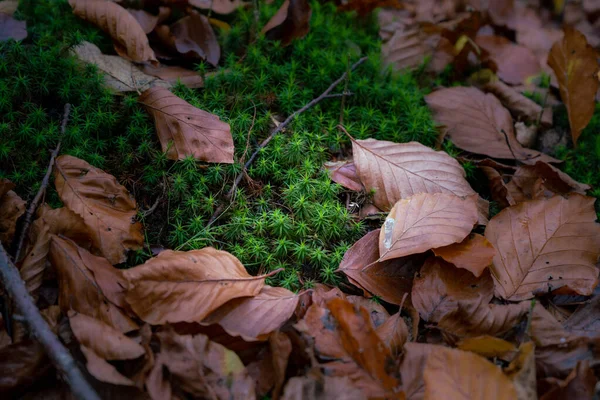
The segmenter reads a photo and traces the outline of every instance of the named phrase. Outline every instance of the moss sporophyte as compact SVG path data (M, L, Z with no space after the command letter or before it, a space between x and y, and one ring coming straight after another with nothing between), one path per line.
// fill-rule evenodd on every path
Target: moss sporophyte
M84 40L96 44L106 53L114 52L110 39L96 27L74 17L66 0L22 0L15 16L27 20L29 36L25 42L6 41L0 44L0 176L11 179L24 199L35 195L49 159L49 151L62 138L62 153L76 156L116 176L134 195L143 210L158 205L152 214L139 213L146 230L146 243L181 250L211 246L231 252L254 274L284 268L284 272L269 279L271 283L295 290L318 281L335 284L340 277L335 272L347 248L365 233L367 222L358 221L346 210L347 192L330 178L321 166L327 161L349 157L349 140L337 127L341 119L355 139L372 138L397 142L417 141L433 148L439 135L423 100L425 89L418 82L418 73L394 73L382 64L376 16L358 19L354 13L337 12L333 3L311 2L312 14L309 33L286 48L255 33L253 9L240 9L227 18L231 29L217 32L222 51L221 65L215 69L202 63L193 66L205 79L204 88L192 89L177 84L171 91L189 103L215 115L230 125L235 145L235 164L229 165L199 163L190 158L175 162L167 159L160 148L153 123L146 112L138 103L136 94L117 96L103 86L104 77L93 65L83 64L69 54L72 47ZM268 135L276 121L281 121L324 91L356 61L367 55L367 61L349 75L343 110L341 97L328 98L300 115L261 151L228 202L224 197L242 168L242 163ZM559 152L566 161L565 171L576 179L597 186L600 177L592 172L600 165L600 142L585 133L598 127L600 111L582 136L578 149ZM66 102L73 104L66 135L60 138L60 115ZM261 4L259 18L261 27L277 11L279 4ZM133 257L131 263L139 263L151 255L148 248ZM221 205L224 211L212 225L207 222ZM61 203L51 190L46 200L56 207ZM477 176L472 165L466 167L472 182ZM453 148L445 144L444 149L454 156ZM346 84L340 84L336 91L342 92Z

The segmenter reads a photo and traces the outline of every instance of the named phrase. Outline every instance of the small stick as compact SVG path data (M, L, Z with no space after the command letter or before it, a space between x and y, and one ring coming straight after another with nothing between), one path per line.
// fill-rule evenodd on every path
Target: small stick
M27 209L21 231L17 238L13 260L18 263L21 253L24 239L27 234L34 215L49 183L49 181L52 171L55 159L59 153L62 139L61 139L52 153L46 173L43 179L39 190ZM71 107L71 105L67 103L64 108L64 113L61 128L61 137L63 136L67 125Z
M343 122L345 103L345 95L348 90L349 78L349 74L346 76L343 93L342 94L341 104L340 111L339 124L343 126ZM348 59L347 65L347 69L348 71L349 61Z
M41 344L57 369L64 377L76 398L86 400L100 400L99 396L85 379L71 355L50 329L35 305L33 299L27 290L21 278L17 269L10 259L1 242L0 244L0 278L6 291L28 325L30 332Z
M236 189L247 170L262 149L281 131L294 120L295 117L307 110L311 108L322 100L328 97L330 93L338 84L344 80L349 73L367 60L367 57L363 57L351 66L349 70L345 71L343 75L331 84L322 94L315 98L298 110L293 113L284 121L273 129L270 134L259 146L256 150L246 162L241 171L236 178L231 188L225 196L226 200L230 200L235 192ZM207 225L207 227L213 224L223 211L224 206L220 205L212 216Z

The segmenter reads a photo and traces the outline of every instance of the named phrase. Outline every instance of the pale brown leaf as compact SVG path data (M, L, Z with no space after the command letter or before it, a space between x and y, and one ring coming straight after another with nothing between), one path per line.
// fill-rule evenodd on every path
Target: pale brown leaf
M519 189L525 199L534 199L544 197L550 198L555 194L559 194L564 195L573 192L581 194L585 194L590 188L590 186L576 181L568 175L556 168L542 161L538 161L533 165L523 165L518 167L514 174L511 182Z
M535 346L533 342L526 342L520 345L518 354L515 357L504 371L507 376L513 381L517 395L517 400L538 400L535 361Z
M207 324L219 323L227 333L233 336L241 336L245 341L266 340L269 334L278 329L291 318L297 306L299 297L291 291L281 287L264 286L256 296L249 298L233 299L211 313L203 322Z
M424 63L425 58L432 55L439 39L439 36L434 38L428 37L416 23L414 25L397 30L389 40L383 44L381 50L383 61L386 65L392 65L395 70L399 71L406 70L410 70L418 67Z
M131 386L135 385L133 381L122 374L112 365L98 355L92 350L85 346L79 346L86 359L86 368L91 375L100 381L110 383L116 385Z
M458 302L465 302L472 301L482 298L487 304L493 296L493 282L489 274L485 273L481 277L477 278L467 270L460 269L436 257L429 257L416 277L413 283L411 300L413 305L423 319L430 322L438 322L445 315L455 310Z
M19 269L19 273L24 282L27 289L34 299L38 298L38 291L42 284L44 272L46 268L47 257L49 251L51 238L49 228L42 218L38 218L31 224L31 228L28 234L29 242L33 245L28 250Z
M321 380L311 377L294 377L288 380L283 395L282 400L304 400L308 399L315 400L328 400L332 399L341 400L368 400L364 393L353 386L349 378L345 377L341 377L321 376Z
M488 52L491 58L498 68L497 74L499 78L509 84L523 84L527 78L537 75L542 71L538 60L534 53L526 47L515 44L505 38L500 36L484 35L478 35L474 41L477 45Z
M455 265L456 267L465 269L469 271L477 277L481 276L484 271L492 262L495 252L494 248L490 242L484 237L478 234L471 234L461 242L433 249L434 254Z
M357 173L356 166L353 161L345 160L347 161L327 162L324 165L324 169L329 171L331 179L335 182L350 190L361 191L365 189Z
M542 126L549 127L553 125L553 120L552 109L548 107L544 109L532 100L525 96L515 89L499 81L488 82L484 87L484 90L493 94L501 101L502 105L508 109L518 120L522 120L536 125L539 121Z
M371 190L375 191L373 199L375 205L385 211L390 210L396 202L419 193L448 193L460 196L469 196L475 193L466 180L464 170L457 161L442 151L436 151L417 142L399 143L372 139L358 140L352 140L354 162L360 179L367 191Z
M218 14L229 14L237 10L238 8L247 6L250 2L245 2L241 0L189 0L189 3L193 6L202 9L209 9Z
M383 343L387 345L393 355L399 355L402 351L403 346L407 342L409 335L408 328L399 310L399 312L393 315L380 325L376 327L376 332Z
M179 20L169 27L168 32L164 29L162 40L176 51L186 57L205 60L214 66L217 66L221 54L221 50L215 34L211 25L207 17L194 11Z
M190 156L202 161L233 164L234 146L229 124L222 121L216 116L193 106L171 93L166 89L157 87L149 89L143 93L138 100L148 111L153 117L163 151L167 153L167 157L174 160L183 159Z
M84 222L83 218L66 207L62 207L55 209L50 208L46 203L38 208L37 215L39 220L43 220L48 227L51 234L67 237L75 242L80 247L90 250L92 247L92 237L89 229Z
M429 354L424 371L425 393L424 400L441 400L445 399L460 400L501 400L513 400L518 397L513 383L503 372L500 368L483 358L473 353L447 348L440 347Z
M587 302L579 306L568 318L563 324L564 328L569 331L577 334L591 337L598 336L598 332L600 332L600 296L596 296Z
M141 319L151 324L163 324L167 322L200 322L219 307L231 300L242 297L258 295L263 287L266 276L250 276L237 258L226 252L209 247L188 252L167 250L143 264L123 272L130 283L131 287L126 294L126 301Z
M18 8L19 2L18 0L5 0L1 2L0 3L0 13L6 14L7 15L12 16Z
M444 348L441 346L423 343L409 342L404 345L404 351L400 368L400 373L402 377L402 388L405 393L408 400L424 400L425 386L423 378L423 374L428 356L439 349Z
M135 200L128 190L117 182L116 178L78 158L67 155L62 155L56 159L54 171L56 191L66 207L82 217L91 234L95 249L114 265L126 261L127 251L140 249L143 244L142 225L138 222L134 224L133 220L137 212L137 206Z
M391 259L424 252L431 249L460 242L470 233L478 218L476 203L474 196L464 199L453 194L437 193L420 193L406 199L399 200L389 213L380 232L379 245L380 261Z
M573 28L565 27L563 39L554 44L548 56L548 64L554 71L557 78L562 99L567 109L573 142L576 144L581 132L588 124L594 112L595 106L595 97L599 84L596 74L598 72L597 51L588 44L584 35Z
M491 269L495 285L495 294L499 297L512 300L521 300L559 289L586 295L591 294L599 274L596 264L600 251L600 224L595 223L596 215L593 204L595 199L573 193L568 199L558 196L548 199L530 201L505 209L492 219L486 229L485 236L494 246L497 251Z
M388 320L390 316L384 306L372 299L361 296L351 295L346 296L339 296L357 307L362 307L368 312L373 328L377 329Z
M445 126L446 133L455 145L464 150L503 159L516 159L525 163L532 163L537 161L558 162L556 159L531 149L525 149L517 141L514 135L513 123L510 114L493 94L485 94L475 87L452 87L438 90L426 96L426 100L429 106L433 111L436 122Z
M141 63L149 61L156 62L155 55L149 44L148 40L144 31L137 21L126 9L115 3L107 1L89 0L68 0L71 6L75 15L97 26L105 32L109 34L114 41L120 46L125 49L126 54L132 61Z
M15 232L17 221L25 212L26 201L22 200L12 189L16 186L13 183L6 179L2 178L0 181L0 241L7 246L11 243Z
M157 25L169 17L171 13L171 8L165 7L159 7L159 15L154 15L144 10L138 9L126 9L138 22L142 28L145 34L150 34L154 29Z
M310 27L309 24L312 12L308 0L285 0L281 7L277 12L267 23L262 29L262 33L264 33L266 38L270 40L279 40L283 46L287 46L295 39L299 39L305 36L308 32Z
M70 309L97 319L122 332L128 332L138 327L120 308L123 304L122 298L127 282L121 271L113 267L106 259L92 255L69 240L53 235L50 245L49 258L57 273L59 285L59 305L66 314Z

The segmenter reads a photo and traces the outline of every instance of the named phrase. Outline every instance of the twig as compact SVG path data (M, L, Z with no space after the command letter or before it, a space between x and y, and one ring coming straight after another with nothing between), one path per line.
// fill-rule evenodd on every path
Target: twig
M147 210L141 210L141 218L144 218L148 216L155 211L160 202L161 199L162 201L162 195L163 194L159 195L153 205Z
M343 75L331 84L322 94L315 98L298 110L293 113L284 121L273 129L270 134L259 146L244 165L241 172L237 176L229 192L225 196L225 198L228 202L232 197L236 189L246 172L246 171L263 148L298 115L311 108L322 100L325 99L336 86L345 79L348 74L367 60L367 57L363 57L353 64L349 70L345 71ZM222 212L224 208L224 205L220 205L212 216L207 225L207 227L213 224Z
M345 95L348 89L349 79L349 73L346 77L345 81L344 88L342 95L340 110L339 124L343 126L343 122L345 103ZM348 59L347 66L347 70L348 72L349 61Z
M0 276L6 292L21 313L29 328L30 333L39 341L57 369L64 377L76 398L88 400L100 400L99 396L85 379L69 352L52 332L35 305L33 299L27 290L21 278L17 269L12 262L2 244L0 242Z
M519 162L521 160L517 158L513 151L512 147L509 142L509 140L507 134L504 130L505 129L500 129L501 133L504 135L506 143L515 161Z
M62 139L61 139L54 150L51 154L51 156L47 170L37 194L31 202L26 212L22 228L17 238L13 260L18 263L21 253L24 239L27 234L34 215L49 183L49 181L52 171L55 159L59 153ZM61 126L61 138L64 134L70 113L71 105L67 103L65 104L63 118Z

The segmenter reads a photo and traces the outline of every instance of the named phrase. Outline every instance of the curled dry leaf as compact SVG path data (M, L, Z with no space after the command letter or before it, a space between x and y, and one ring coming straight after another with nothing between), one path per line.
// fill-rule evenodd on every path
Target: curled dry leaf
M460 196L469 196L475 193L466 180L464 170L457 161L442 151L436 151L417 142L399 143L372 139L362 140L352 140L354 161L359 178L367 190L375 190L373 200L375 205L386 212L399 201L419 193L448 193Z
M23 200L12 190L15 186L13 183L6 179L2 178L0 181L0 241L6 245L8 245L12 240L15 232L17 221L25 212L25 208L26 202Z
M595 199L573 193L568 199L558 196L548 199L530 201L505 209L492 219L486 229L485 236L494 246L497 251L491 269L495 285L495 294L499 297L515 301L530 298L537 294L547 293L559 289L586 295L591 294L599 274L596 264L600 251L600 224L595 223L596 215L593 204Z
M493 282L489 274L485 273L479 278L474 277L469 271L460 269L436 257L429 257L414 280L412 290L412 301L413 305L423 319L430 322L437 322L446 314L453 311L456 307L457 302L471 301L481 298L488 303L493 298Z
M163 324L169 322L200 322L219 307L233 299L258 295L263 287L266 276L250 276L237 258L227 252L209 248L187 252L166 250L143 264L123 272L131 286L126 295L126 300L134 311L142 320L151 324Z
M348 377L335 377L318 374L321 376L315 377L310 376L298 377L294 377L288 380L283 395L282 400L303 400L307 399L316 400L328 400L332 399L347 400L368 400L363 392L354 387Z
M266 340L269 334L275 331L291 318L297 306L299 297L291 291L281 287L264 286L256 296L249 298L233 299L211 313L203 322L207 324L218 323L228 333L233 336L241 336L245 341Z
M532 100L525 96L515 89L499 81L488 82L484 87L484 90L493 94L499 99L503 106L507 108L518 120L522 120L531 123L536 124L540 122L543 127L550 127L553 123L552 109L549 107L543 108Z
M531 149L525 149L518 143L514 135L513 123L509 112L505 109L497 98L491 94L485 94L475 87L454 87L439 90L426 96L426 101L434 113L434 117L437 123L444 125L448 136L456 146L464 150L503 159L516 159L525 163L532 163L537 161L554 162L560 161Z
M489 57L496 65L498 69L497 72L498 77L507 83L515 85L524 83L527 78L537 75L542 71L538 60L534 53L526 47L515 44L503 37L499 36L485 35L486 36L478 35L474 42L481 48L487 51Z
M290 355L292 351L292 342L287 334L275 330L269 337L268 346L262 359L250 363L247 367L250 376L254 379L257 393L258 396L263 396L271 392L271 398L278 399L286 377L286 371Z
M380 325L376 327L376 333L384 344L388 346L393 356L396 356L402 353L402 348L407 341L409 336L408 328L399 310L399 312L393 315Z
M46 203L38 208L37 214L39 219L43 221L48 227L50 233L59 236L63 236L70 239L75 242L78 246L88 250L92 249L92 240L90 230L86 225L82 217L65 207L55 209L51 209Z
M219 120L217 116L196 108L163 88L151 88L144 92L138 99L153 117L162 148L169 159L180 160L190 156L202 161L224 163L233 163L234 146L229 124Z
M81 313L101 321L122 332L128 332L138 327L124 312L121 308L126 305L123 300L124 291L127 287L127 282L121 271L113 267L106 259L92 255L87 251L79 247L72 241L53 235L51 240L49 258L57 273L59 285L59 305L64 312L71 310Z
M97 379L101 381L121 385L133 385L133 382L128 378L124 376L112 365L107 362L107 360L124 360L133 359L142 356L145 352L144 348L139 344L112 327L100 321L80 313L71 312L69 314L69 320L71 328L80 345L82 351L87 360L86 366L89 373Z
M513 400L517 398L517 394L513 382L504 374L500 368L483 358L473 353L443 347L439 347L428 355L424 371L425 395L426 400L442 399L499 400Z
M406 395L406 398L410 400L422 400L424 397L425 387L423 378L423 374L428 356L439 349L444 348L441 346L423 343L409 342L404 345L404 351L402 357L402 361L400 365L400 373L402 377L402 388Z
M66 155L62 155L56 159L54 171L56 189L60 198L67 207L77 214L82 217L91 234L95 249L113 264L121 263L126 260L127 251L140 249L143 244L142 225L138 222L133 224L133 220L137 212L137 204L126 188L119 184L114 177L78 158Z
M18 392L33 385L42 379L44 375L50 371L51 364L47 357L43 347L38 342L31 339L27 339L20 342L6 346L0 349L0 392L7 398L12 398L21 397Z
M357 307L361 307L365 309L369 314L370 320L372 324L373 328L377 329L387 321L391 317L387 311L384 306L372 299L361 296L350 295L348 296L339 296Z
M507 376L513 381L517 395L517 400L522 400L537 399L537 386L535 362L535 346L533 342L529 341L520 345L518 354L516 356L510 363L508 367L504 371Z
M600 296L595 296L586 303L579 306L568 318L563 324L565 329L578 335L592 337L597 336L600 329Z
M286 0L277 12L268 22L263 28L262 31L269 40L280 40L283 46L289 45L294 39L298 39L304 37L308 33L310 20L312 11L308 0Z
M406 199L399 200L389 213L380 232L379 245L380 261L391 259L424 252L430 249L460 242L470 233L478 218L476 202L475 197L462 198L452 194L438 193L420 193Z
M110 35L113 40L123 49L128 58L135 62L156 62L155 55L149 44L148 40L144 31L137 21L126 9L115 3L109 1L87 0L68 0L71 6L75 15L97 26Z
M594 112L595 106L595 98L599 85L596 73L598 72L597 51L587 43L585 36L573 28L565 27L563 39L554 44L548 56L548 64L554 71L557 78L562 99L567 109L573 142L576 144L581 132L588 124Z
M517 347L512 343L499 338L487 335L471 337L463 339L457 343L457 348L464 351L469 351L487 358L500 358L505 360L512 359L512 357L517 351Z
M383 261L379 262L379 242L380 228L368 233L354 244L346 253L339 266L339 271L343 272L354 285L378 296L387 302L398 305L402 303L404 294L410 293L414 274L423 266L424 256L419 254L411 256Z
M220 47L212 27L207 17L195 11L180 19L167 29L163 28L159 33L164 43L186 57L197 58L204 60L217 67L221 53Z
M19 273L24 282L27 289L34 299L38 298L38 291L42 284L44 272L46 268L46 263L49 250L51 237L49 228L42 218L38 218L31 224L31 228L28 234L28 239L31 244L19 269Z
M240 359L236 353L217 343L212 341L206 336L201 334L193 335L179 335L169 328L156 334L160 341L160 352L148 379L162 381L169 396L157 397L157 393L151 392L147 381L151 398L170 398L171 386L175 386L179 389L199 398L206 398L240 400L255 399L254 383ZM167 368L169 375L164 374L163 369Z
M239 0L189 0L189 4L195 7L202 9L209 9L218 14L229 14L241 7L244 7L250 3Z
M533 165L523 165L518 167L508 185L509 190L517 202L545 197L549 198L556 194L565 195L572 192L583 194L590 189L590 186L576 181L569 176L558 169L542 161L538 161Z
M167 7L159 7L159 15L154 15L144 10L132 9L126 9L138 22L143 29L144 33L148 34L152 32L157 25L165 20L170 16L171 12L171 8Z
M324 169L330 172L330 178L335 182L350 190L359 191L365 190L364 187L357 173L356 166L353 161L345 160L347 161L327 162L324 165Z
M590 360L578 361L576 366L563 381L554 377L546 378L540 382L541 389L544 393L539 400L567 400L571 399L586 400L593 400L597 379L593 371L590 367Z
M24 21L15 20L12 16L6 13L0 11L0 43L11 39L18 41L25 39L27 36L27 31L26 22Z
M394 69L398 71L415 68L423 64L426 57L432 55L439 41L439 36L428 37L417 24L413 24L402 29L397 30L389 40L383 44L381 50L384 63L388 65L392 65Z
M484 237L478 234L471 234L461 242L433 249L434 254L455 265L456 267L465 269L469 271L477 277L480 277L485 270L492 262L495 252L494 248L490 242Z

